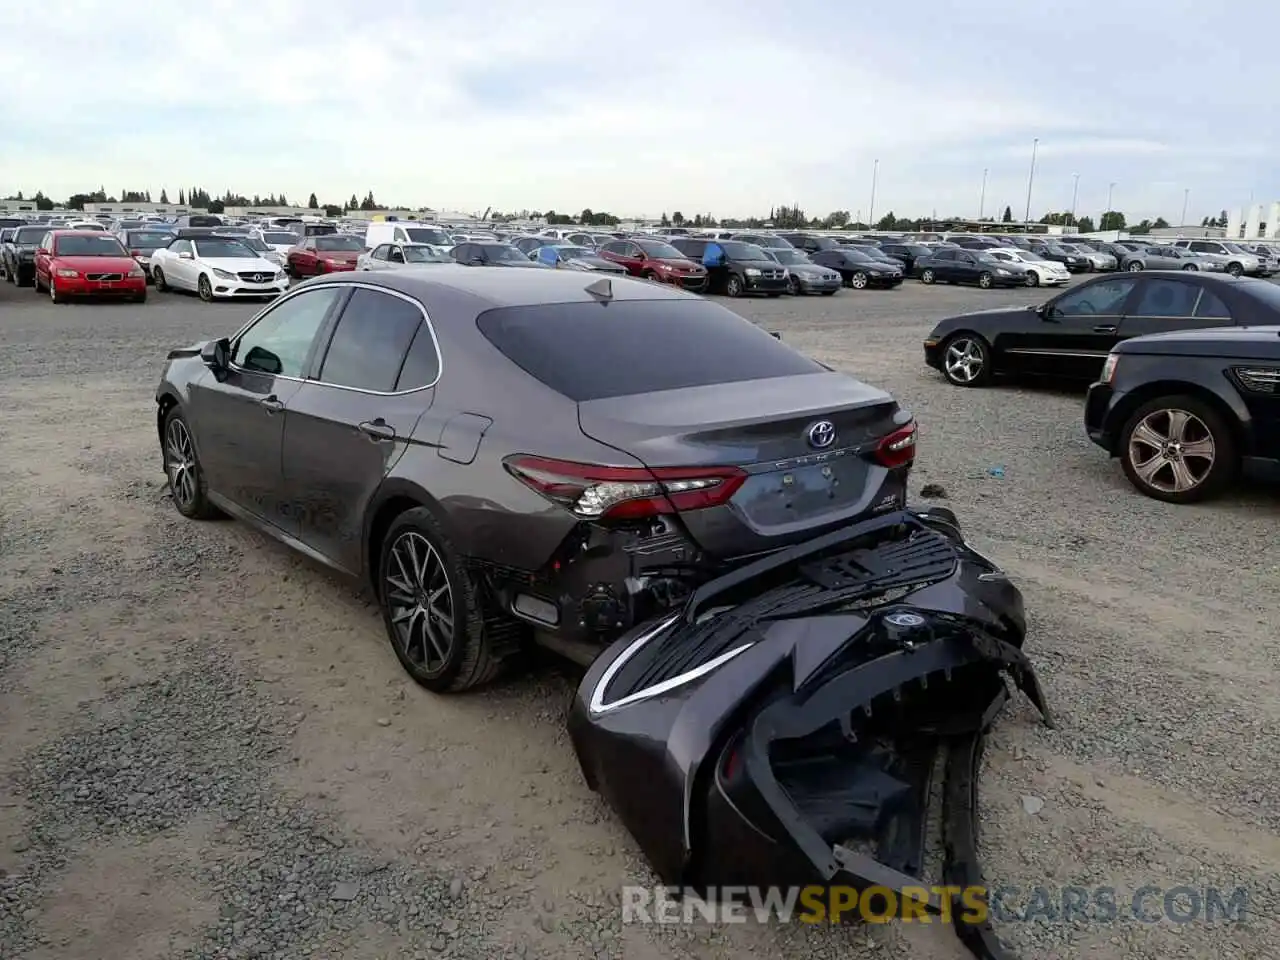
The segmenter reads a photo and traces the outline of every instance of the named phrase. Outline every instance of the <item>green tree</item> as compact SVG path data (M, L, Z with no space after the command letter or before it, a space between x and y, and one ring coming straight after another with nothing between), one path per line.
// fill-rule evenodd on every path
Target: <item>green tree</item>
M310 194L308 202L308 208L314 210L319 209L320 205L314 192Z
M1156 229L1167 228L1171 225L1162 217L1157 217L1157 218L1152 226Z
M342 215L343 211L342 207L331 204L326 204L323 208L325 216L330 217L337 217Z
M579 223L583 225L592 225L594 222L594 214L590 208L584 208L578 218Z
M1013 217L1011 207L1007 205L1001 217L1001 222L1006 223L1013 223Z
M162 204L169 204L170 202L166 191L163 187L162 189L159 202Z
M841 229L847 226L850 220L850 213L846 210L838 210L830 212L823 222L826 227L830 229Z
M1099 224L1100 231L1117 231L1124 230L1126 226L1126 220L1124 214L1118 211L1108 211L1102 215Z
M1095 227L1092 218L1088 216L1083 216L1078 219L1077 228L1081 234L1085 234L1095 232Z
M889 231L895 229L897 221L896 217L892 211L890 211L876 223L876 229L880 231Z
M660 219L660 225L664 227L668 227L672 224L666 213L667 212L663 212Z
M683 214L679 211L677 211L672 214L671 223L678 227L683 225L685 219Z
M182 205L186 205L186 202L184 190L180 187L177 204Z
M207 207L208 211L213 214L220 214L224 212L226 206L221 199L212 199L208 202Z
M36 205L36 209L40 211L45 211L52 210L54 206L53 201L44 195L41 191L37 191L33 199Z

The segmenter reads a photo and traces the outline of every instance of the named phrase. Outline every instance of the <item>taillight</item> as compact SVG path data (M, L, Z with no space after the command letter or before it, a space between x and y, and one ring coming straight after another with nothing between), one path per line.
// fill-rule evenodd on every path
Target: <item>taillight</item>
M877 463L888 468L895 468L912 464L915 455L917 428L916 423L913 421L884 437L876 447L873 457Z
M594 465L522 455L513 455L504 459L505 468L525 485L584 520L634 519L710 507L726 503L746 480L746 472L734 467L652 468Z

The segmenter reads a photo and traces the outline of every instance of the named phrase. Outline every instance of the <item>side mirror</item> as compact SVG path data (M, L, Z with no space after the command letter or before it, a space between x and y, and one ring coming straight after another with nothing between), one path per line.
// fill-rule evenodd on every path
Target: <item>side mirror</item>
M189 260L193 259L193 255L191 252L183 251L178 254L179 259Z
M229 367L229 341L225 338L208 341L201 349L201 360L216 373L224 371Z
M36 250L36 255L45 256L50 255L50 250L46 248L41 247Z

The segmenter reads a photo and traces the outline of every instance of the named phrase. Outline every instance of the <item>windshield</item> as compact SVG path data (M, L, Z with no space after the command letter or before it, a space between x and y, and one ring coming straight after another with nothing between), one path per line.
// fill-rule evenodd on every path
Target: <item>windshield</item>
M528 262L528 257L517 248L508 244L484 244L482 247L491 261L515 261Z
M797 250L777 248L769 251L777 262L786 265L800 264L810 262L808 257L804 254Z
M297 235L286 231L271 231L263 234L263 239L267 244L276 245L286 245L291 246L297 243L298 238Z
M736 260L768 260L762 249L756 245L737 241L718 241L728 258Z
M449 246L451 242L447 234L442 230L436 228L418 227L403 228L409 239L416 243Z
M261 240L255 237L245 237L239 241L251 249L257 252L268 252L272 249Z
M1273 310L1280 311L1280 286L1267 280L1247 278L1237 282L1234 289L1252 297Z
M980 262L1001 264L1002 263L1012 262L1014 258L1008 254L1000 255L983 251L976 251L977 258Z
M635 241L647 257L658 259L686 259L685 255L673 246L662 241L641 240Z
M364 248L364 244L359 238L348 236L336 235L332 236L323 236L315 239L316 250L329 252L342 251L361 252Z
M402 248L406 262L422 263L431 262L448 262L451 258L434 250L427 246L406 246Z
M194 247L197 256L203 258L255 258L258 256L239 240L230 238L211 238L194 241Z
M82 235L84 236L62 236L55 238L55 254L61 256L127 256L126 251L114 237L106 236Z
M13 242L19 244L37 245L48 231L44 226L39 228L21 228L17 230Z
M839 252L845 255L846 258L854 262L874 262L874 258L870 257L860 249L848 248L842 248Z
M143 232L139 231L132 231L127 234L130 247L141 249L156 249L167 246L173 239L173 235L169 233L160 231Z
M1019 251L1017 255L1018 259L1029 262L1039 262L1045 259L1037 253L1030 251Z

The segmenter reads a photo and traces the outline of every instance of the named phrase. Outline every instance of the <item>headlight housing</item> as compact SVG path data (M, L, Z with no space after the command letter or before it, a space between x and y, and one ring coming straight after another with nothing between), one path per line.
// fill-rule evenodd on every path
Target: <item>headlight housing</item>
M212 268L213 275L219 279L231 281L238 279L234 273L218 268Z
M746 276L757 277L761 275L761 271L757 268L747 268L743 271Z

